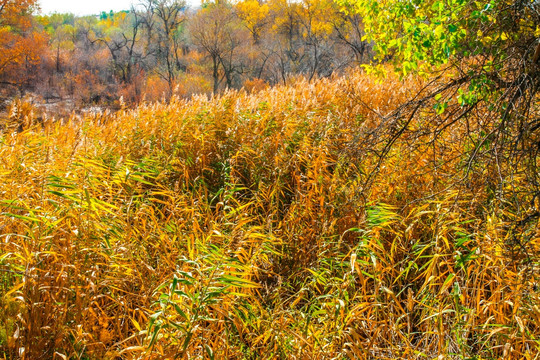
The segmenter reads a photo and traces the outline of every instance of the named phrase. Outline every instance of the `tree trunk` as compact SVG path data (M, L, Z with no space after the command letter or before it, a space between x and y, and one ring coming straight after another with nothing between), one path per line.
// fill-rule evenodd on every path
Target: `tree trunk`
M217 56L213 55L212 57L213 63L213 82L214 80L213 93L216 94L217 94L219 83L219 77L218 68L219 64Z

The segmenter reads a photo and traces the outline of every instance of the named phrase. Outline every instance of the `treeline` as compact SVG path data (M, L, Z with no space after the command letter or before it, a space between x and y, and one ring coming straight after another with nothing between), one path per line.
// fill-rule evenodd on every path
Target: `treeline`
M71 14L34 15L37 9L33 0L21 1L3 0L12 8L0 12L2 31L18 38L0 44L1 49L21 47L17 60L10 59L0 60L0 79L6 86L3 91L34 92L48 101L68 98L83 104L111 102L121 96L127 102L137 103L143 99L154 100L173 95L186 96L196 93L217 93L229 88L256 89L279 83L286 83L291 77L304 76L309 79L327 76L366 61L370 55L370 45L361 39L364 34L360 17L339 6L332 0L306 0L295 2L280 0L259 1L255 0L205 2L200 9L189 9L182 0L145 0L129 10L115 13L106 11L99 15L79 17Z

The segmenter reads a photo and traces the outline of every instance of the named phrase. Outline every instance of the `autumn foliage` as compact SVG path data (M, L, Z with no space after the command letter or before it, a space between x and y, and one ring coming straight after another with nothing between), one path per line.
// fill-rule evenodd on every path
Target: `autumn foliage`
M33 76L27 73L35 70L35 66L41 61L41 56L45 53L47 45L47 38L43 33L34 30L33 26L32 9L35 1L29 0L18 1L8 0L0 0L0 81L5 86L6 84L21 85L28 85Z
M362 39L363 27L358 16L346 14L333 0L290 2L275 0L260 2L249 0L236 2L220 1L207 1L198 9L191 9L182 0L145 0L124 11L84 16L69 14L39 14L33 1L5 1L0 13L0 79L5 86L2 92L5 97L28 95L46 104L68 101L75 110L92 104L117 109L119 94L130 106L145 100L158 100L172 96L187 97L202 93L219 93L228 89L240 89L245 84L258 79L270 85L288 82L298 76L305 76L309 79L341 73L370 59L370 45Z
M538 167L540 112L537 91L540 77L534 54L538 27L536 4L451 0L465 16L458 17L440 1L418 2L389 1L381 8L376 0L334 1L330 0L206 2L195 12L176 0L143 0L137 9L80 17L69 14L35 15L35 2L0 0L0 95L12 97L0 106L0 359L539 359L540 185ZM53 102L65 102L81 111L43 111ZM372 45L380 62L363 72L356 66L372 59Z
M493 166L479 157L472 163L463 162L472 145L471 130L488 131L490 124L482 118L490 109L479 109L468 122L454 122L434 138L425 122L438 111L427 104L403 137L397 139L383 160L380 156L397 125L386 117L425 85L422 80L389 78L382 83L360 72L348 76L263 89L253 94L231 91L210 99L205 96L141 106L116 113L25 125L19 133L3 132L0 147L1 238L0 245L0 353L7 358L86 358L90 359L137 358L355 358L359 359L434 358L535 358L539 352L537 338L540 314L536 272L540 242L536 223L517 226L511 205L493 202L494 180L522 170ZM20 104L12 116L27 119L31 110ZM512 187L524 187L525 178L512 177Z

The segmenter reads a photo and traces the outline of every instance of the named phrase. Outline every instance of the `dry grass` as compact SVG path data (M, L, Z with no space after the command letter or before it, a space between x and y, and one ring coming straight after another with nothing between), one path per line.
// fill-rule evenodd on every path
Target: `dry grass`
M382 163L377 156L395 125L381 119L424 85L413 78L403 82L390 78L381 84L361 73L352 76L261 90L253 95L234 91L214 99L173 100L170 104L151 104L112 115L35 125L20 113L15 120L24 122L24 131L16 133L7 125L0 139L0 355L8 359L155 359L170 358L253 359L265 358L330 359L444 359L537 359L539 355L540 294L536 286L540 237L535 224L518 229L509 225L522 215L493 195L495 182L514 188L527 186L519 171L497 167L479 156L474 165L467 161L473 132L488 125L480 111L451 126L435 140L428 127L429 106L415 118L410 131L398 140Z

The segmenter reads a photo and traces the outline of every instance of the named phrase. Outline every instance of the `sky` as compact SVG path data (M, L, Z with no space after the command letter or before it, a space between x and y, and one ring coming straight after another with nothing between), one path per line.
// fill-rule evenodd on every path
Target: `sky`
M61 13L73 13L77 15L92 15L101 13L103 11L107 12L111 10L116 11L129 9L132 2L136 4L140 0L38 0L43 14L48 14L56 12ZM194 0L186 1L192 7L200 1Z
M132 2L132 0L61 0L39 0L40 6L43 14L47 14L56 12L61 13L73 13L77 15L87 15L98 14L102 11L108 11L112 10L116 11L129 9Z

